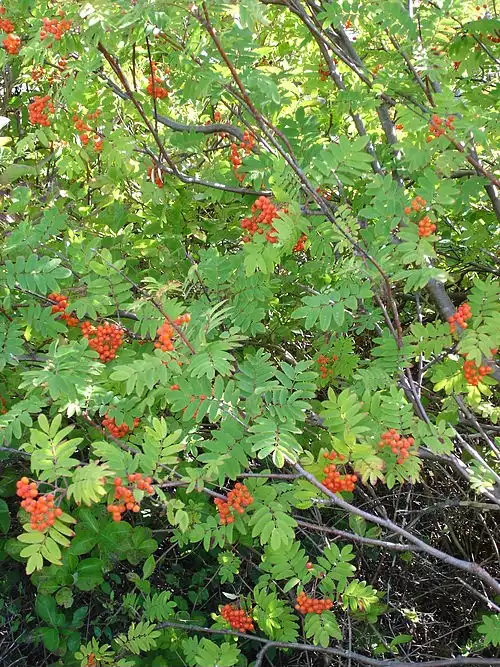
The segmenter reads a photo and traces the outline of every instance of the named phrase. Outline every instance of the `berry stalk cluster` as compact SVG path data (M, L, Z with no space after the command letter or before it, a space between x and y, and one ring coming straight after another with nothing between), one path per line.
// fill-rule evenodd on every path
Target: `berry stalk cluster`
M175 330L168 320L165 321L157 331L158 341L155 340L154 347L163 351L173 351L174 349L173 339L175 335ZM174 320L174 325L180 326L189 322L191 318L190 314L185 314L178 317Z
M252 619L249 615L247 615L243 609L236 608L229 604L225 604L221 611L222 618L224 618L231 626L234 629L241 632L251 631L255 630Z
M21 39L19 36L9 33L6 38L3 39L2 42L3 47L8 54L13 55L18 55L20 51L21 45Z
M114 418L110 418L106 412L105 418L101 421L103 428L107 429L110 434L114 437L120 439L126 436L130 429L125 422L120 425L117 425ZM133 428L137 428L140 422L139 418L134 418Z
M351 493L354 489L358 478L355 474L349 474L341 475L335 464L331 463L323 468L323 471L326 476L321 483L333 493L337 493L346 491ZM342 462L346 459L343 455L338 455L335 451L329 452L331 453L326 452L323 454L324 458L333 461L338 457L338 461Z
M158 68L155 62L152 62L151 65L152 74L148 77L148 85L146 89L147 93L155 99L163 99L168 97L169 93L168 89L163 86L163 80L157 75ZM168 70L165 72L168 73Z
M239 148L235 142L231 142L230 153L230 160L232 164L234 174L237 180L242 183L245 177L245 174L239 174L238 169L242 164L242 158L239 150L241 150L248 155L251 151L255 142L253 134L245 130Z
M148 167L147 172L148 180L155 183L158 188L161 189L165 186L162 177L162 172L160 168L154 165Z
M0 16L5 18L0 18L0 31L4 32L8 34L14 32L15 28L14 23L5 17L5 12L6 12L5 7L0 7Z
M32 530L36 530L42 532L54 525L56 519L63 514L62 510L54 505L54 496L51 494L43 495L39 495L36 482L29 482L28 477L22 477L16 484L16 495L23 499L20 506L30 515L30 526Z
M60 41L62 36L71 29L72 21L64 19L64 13L61 9L59 12L60 20L56 18L49 19L48 17L43 18L43 26L40 31L40 39L43 41L52 35L56 41ZM49 44L49 48L53 45Z
M153 478L149 477L143 478L141 473L136 473L127 475L127 480L132 486L124 486L121 478L117 476L114 480L114 499L121 502L109 504L106 510L112 514L113 521L117 522L121 521L122 515L128 510L136 513L140 511L140 504L134 496L133 490L133 486L149 495L154 494L154 489L151 483Z
M326 379L328 375L333 375L333 370L332 365L338 360L338 356L334 354L332 355L331 360L326 356L322 354L320 354L317 359L317 364L318 362L320 374L322 379ZM330 365L330 368L327 367Z
M53 114L55 110L54 105L50 99L49 94L43 97L37 96L36 95L33 102L29 104L28 109L30 122L35 125L45 126L46 127L50 126L50 121L47 114Z
M65 312L69 305L68 297L58 293L54 292L49 294L47 298L55 303L51 308L51 314L61 313L60 314L61 319L65 321L68 327L76 327L79 322L78 318L74 316L70 313Z
M418 212L425 208L427 202L421 196L417 195L411 202L409 207L408 205L404 210L405 214L410 215L413 211Z
M292 252L297 253L301 252L305 250L305 244L308 238L306 234L302 234L292 250Z
M427 237L436 231L437 227L436 224L431 221L430 217L426 215L419 221L418 226L418 232L419 238Z
M324 611L329 610L333 607L333 601L329 598L319 599L308 597L305 592L301 592L297 597L295 608L298 611L303 614L312 613L320 614Z
M227 501L217 498L214 501L220 516L220 521L221 525L226 525L234 522L233 510L239 514L243 514L245 508L252 504L254 500L246 487L240 483L236 483L234 489L229 492L227 496Z
M425 215L418 223L418 234L419 238L427 237L436 231L437 227L428 215ZM404 211L406 215L410 215L414 212L418 212L426 208L426 201L419 195L414 198L409 206L405 207Z
M329 76L329 70L326 64L321 60L318 65L318 72L319 78L322 82L327 80Z
M409 455L409 448L413 446L415 441L413 437L403 437L393 428L382 434L378 446L381 450L386 447L390 447L393 454L397 455L397 463L402 464Z
M444 134L446 130L443 127L443 122L446 128L453 131L455 129L453 124L454 118L453 114L449 116L445 121L436 114L433 115L429 124L429 129L430 133L427 138L427 142L429 142L440 136Z
M251 210L253 214L251 218L244 218L241 222L241 228L245 230L249 234L243 237L243 242L248 243L256 233L261 234L266 234L265 238L269 242L273 244L277 242L278 238L274 236L277 232L272 223L278 216L278 209L266 196L260 196L253 204Z
M483 364L477 367L476 363L472 360L464 360L463 370L465 378L468 384L472 385L477 387L482 378L491 373L492 369L489 365Z
M80 140L83 145L87 146L89 142L89 133L94 132L89 124L81 118L75 113L72 117L76 130L78 131ZM96 130L93 138L94 142L94 149L97 153L102 151L102 138L98 135ZM88 120L98 120L101 111L98 109L93 113L89 113L87 116Z
M468 303L464 301L464 303L460 305L455 313L448 318L451 333L455 333L457 329L457 325L463 329L466 329L468 326L466 321L472 317L471 309Z
M117 349L123 345L124 330L113 324L106 323L96 327L89 322L84 322L81 324L82 336L88 340L90 348L98 352L100 360L105 363L110 361L115 358Z

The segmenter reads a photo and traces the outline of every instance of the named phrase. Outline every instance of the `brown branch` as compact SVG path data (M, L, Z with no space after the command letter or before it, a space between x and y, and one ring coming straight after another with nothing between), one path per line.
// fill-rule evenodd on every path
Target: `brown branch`
M294 517L298 525L311 530L324 533L338 536L352 542L357 542L375 547L397 551L413 551L411 552L421 551L421 549L415 546L408 544L403 544L372 538L368 538L346 531L301 520L300 518Z
M401 536L419 548L424 552L446 563L476 576L480 579L499 595L500 593L500 583L482 567L475 563L457 558L439 550L429 545L400 526L388 519L382 518L361 509L349 503L328 489L313 475L304 469L299 463L295 463L287 456L284 458L306 479L317 488L330 498L333 504L352 514L359 516L372 523L379 525L389 531Z
M156 624L157 629L170 628L204 634L213 634L225 636L239 637L243 639L260 643L265 645L266 650L273 647L288 650L315 652L353 660L363 665L368 665L372 667L453 667L473 665L481 665L485 667L500 667L500 659L496 659L476 657L459 657L419 662L408 662L395 660L375 659L350 650L339 648L317 646L292 642L283 642L271 641L265 638L245 633L219 628L210 628L184 623L169 621Z

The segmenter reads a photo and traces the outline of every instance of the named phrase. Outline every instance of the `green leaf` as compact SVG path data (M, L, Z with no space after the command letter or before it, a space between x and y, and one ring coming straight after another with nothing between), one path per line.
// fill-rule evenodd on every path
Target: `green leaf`
M50 652L54 652L58 649L60 640L59 633L58 629L54 627L37 627L37 633L41 638L45 648Z
M8 533L11 524L11 520L7 503L2 499L0 499L0 530L4 533Z
M91 551L98 541L98 534L95 534L93 531L77 526L74 537L71 542L70 552L76 555L82 555Z
M148 579L151 575L153 572L155 568L155 560L153 556L151 554L146 560L143 565L143 577L144 579Z
M335 616L331 611L324 611L320 614L311 613L306 615L304 625L306 637L312 638L313 644L328 647L330 643L331 638L342 641L342 632Z
M35 610L38 616L49 625L53 627L58 626L58 615L56 602L54 598L50 596L41 595L37 595L35 601Z
M482 615L482 623L478 627L478 631L484 635L484 644L496 646L500 645L500 614L496 614L492 615Z
M94 589L104 581L102 570L103 562L98 558L89 558L80 561L74 576L75 584L78 589L84 591L89 591Z

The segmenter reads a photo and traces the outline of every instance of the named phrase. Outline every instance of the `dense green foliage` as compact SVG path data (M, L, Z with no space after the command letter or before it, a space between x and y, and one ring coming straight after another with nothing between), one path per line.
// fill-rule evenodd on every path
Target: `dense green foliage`
M258 0L189 2L164 0L64 2L6 0L1 12L0 263L0 620L0 661L3 665L225 667L304 665L473 664L500 665L500 562L496 545L500 499L500 368L495 361L500 339L498 123L499 22L493 0L481 5L461 0Z

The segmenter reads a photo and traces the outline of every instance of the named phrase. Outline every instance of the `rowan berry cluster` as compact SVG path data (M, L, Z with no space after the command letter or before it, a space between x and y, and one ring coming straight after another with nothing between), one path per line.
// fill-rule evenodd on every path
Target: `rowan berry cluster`
M5 400L3 396L0 396L0 414L6 414L7 410L7 405Z
M215 111L214 113L213 120L214 123L218 123L222 122L222 117L220 112L219 111ZM225 138L229 135L225 132L222 131L217 134L221 138ZM212 124L212 120L207 120L204 125L208 125ZM211 137L207 137L207 142L209 142Z
M446 128L450 130L454 130L453 120L454 122L454 116L450 115L445 121L435 114L434 113L429 124L429 128L430 134L427 138L427 143L438 137L444 134L446 130L442 127L444 121Z
M15 27L12 21L6 18L5 18L5 7L0 7L0 16L4 17L4 18L0 18L0 31L7 33L7 37L2 42L3 46L8 53L12 55L16 55L19 53L21 42L20 37L10 34L14 32Z
M382 434L378 446L380 450L386 447L390 447L393 454L397 454L397 463L402 464L409 455L408 449L415 444L414 437L403 437L393 428Z
M151 70L152 72L148 79L147 93L155 99L163 99L169 96L169 91L162 85L163 81L157 74L158 67L153 61L151 64Z
M229 604L227 604L221 609L221 614L224 619L229 622L232 628L240 632L254 631L254 626L251 617L246 614L244 610L236 608Z
M55 109L49 95L43 97L35 96L34 101L28 106L29 115L29 119L32 124L38 124L42 126L50 126L50 122L48 117L48 113L54 114Z
M60 312L64 312L69 304L68 298L61 294L53 292L48 295L48 299L57 303L51 306L51 311L52 314Z
M65 312L69 304L68 298L64 295L53 292L49 294L47 298L51 301L55 302L51 309L52 314L60 313L61 319L65 321L68 327L76 327L80 321L70 313Z
M230 160L232 164L234 174L236 178L240 183L243 182L245 175L238 173L238 169L242 164L242 158L239 151L242 150L248 155L251 151L255 142L254 135L246 130L245 129L242 139L240 143L239 148L235 142L231 142L230 153Z
M32 80L36 82L37 81L43 78L45 72L44 68L40 65L36 65L32 70L31 72L31 76Z
M236 143L232 142L230 150L230 159L233 168L233 172L237 180L241 183L244 179L244 174L239 174L238 169L242 163L242 159L239 153Z
M62 73L66 70L67 64L67 58L61 57L57 63L57 67L52 70L47 79L50 86L56 81L57 81L62 77ZM66 78L70 75L67 72L65 76Z
M42 41L52 35L56 41L59 41L66 32L70 30L73 21L64 19L64 12L60 9L59 14L61 19L60 21L56 18L51 19L47 18L43 18L43 26L40 31L40 38Z
M79 133L80 140L83 145L87 146L89 142L89 133L94 132L89 124L81 118L75 113L72 118L75 128ZM93 138L95 152L100 152L102 149L102 140L96 132ZM101 112L98 108L94 113L89 113L87 116L88 120L93 120L97 121Z
M329 364L333 365L338 359L338 356L334 354L331 358L331 363L327 356L321 354L318 356L317 363L319 364L319 368L322 379L326 379L328 375L333 375L333 368L328 368Z
M164 185L162 178L162 172L160 168L156 168L153 164L153 166L148 167L147 174L149 180L155 183L158 188L163 189Z
M333 603L330 598L322 599L309 598L305 592L301 592L297 597L297 601L295 607L296 610L303 614L312 613L320 614L324 611L329 610L333 607Z
M62 509L54 507L54 498L53 494L39 495L36 482L30 483L28 477L22 477L16 484L16 494L22 499L21 506L27 513L31 515L30 524L31 529L42 532L54 524L57 518L63 514Z
M276 231L272 224L274 220L278 217L278 211L275 205L269 199L264 196L260 196L253 204L251 210L253 214L251 218L244 218L241 222L241 228L247 230L248 235L243 237L243 243L250 242L255 233L263 234L266 230L267 225L266 240L273 244L279 240L275 235Z
M11 33L2 41L3 47L9 55L18 55L21 47L21 38L18 36Z
M413 211L418 212L424 208L425 208L427 202L421 196L417 195L411 202L409 207L408 205L404 210L405 214L410 215Z
M140 511L140 505L134 496L133 490L133 486L123 486L123 480L117 476L114 480L115 493L114 491L114 499L120 501L118 504L112 503L107 506L107 511L112 514L113 521L119 522L126 511L130 510L136 513ZM155 492L151 483L153 478L149 477L143 478L141 473L136 473L127 475L128 482L139 490L143 490L146 494L151 495Z
M8 20L10 19L2 18L4 19L0 19L0 31L4 32L8 34L14 32L15 27L12 21ZM5 12L5 8L1 8L4 9Z
M418 226L418 232L419 238L427 237L436 231L437 227L435 223L432 222L430 218L427 215L419 221Z
M318 186L316 190L316 192L322 196L325 200L330 201L331 199L331 194L329 193L320 186Z
M189 323L191 319L191 315L188 313L184 313L186 314L181 315L174 319L174 324L177 326L182 326L183 324L187 324Z
M175 330L171 323L166 319L157 331L158 341L155 340L154 347L163 351L173 351L174 347L172 340L175 335ZM174 319L174 325L179 326L189 323L191 318L190 314L184 314Z
M460 305L455 313L448 318L451 333L455 333L457 325L464 329L468 327L466 320L470 319L472 315L469 303L465 302Z
M123 339L124 333L121 328L113 324L106 323L96 327L89 322L84 322L81 324L82 336L88 340L90 348L98 352L100 360L105 363L115 358L117 349L123 344Z
M348 492L352 492L358 479L356 475L352 474L345 474L343 477L338 471L336 465L332 463L324 467L323 470L326 476L321 483L333 493L337 493L346 491ZM330 454L325 453L324 457L333 461L337 454L333 452ZM341 461L345 458L341 455L338 456L339 460Z
M234 522L233 510L239 514L243 514L245 508L252 504L254 500L247 488L247 487L240 483L236 483L234 489L229 492L227 496L227 501L217 498L214 501L220 516L220 521L221 525L226 525Z
M305 247L305 244L308 238L306 234L302 234L292 250L293 252L298 253L304 251Z
M168 351L173 351L174 347L172 340L175 334L175 330L167 320L157 330L158 341L155 341L154 346L155 348L160 349L165 352Z
M248 155L251 151L255 143L255 139L254 135L247 130L243 131L243 136L240 145L240 149L244 151Z
M383 65L379 63L372 69L372 73L375 77L377 75L379 71L383 68ZM397 125L396 128L397 129L398 129Z
M325 63L322 62L324 61L320 61L318 65L318 73L320 81L325 81L328 79L329 75L329 70Z
M110 434L116 438L120 439L124 437L130 430L126 423L122 423L121 425L117 425L114 418L109 417L107 413L102 421L102 426L107 429ZM140 422L139 418L134 418L133 428L137 428Z
M474 386L478 386L481 379L492 372L492 368L486 364L482 364L478 368L476 364L473 360L464 360L463 370L465 378L468 384Z

